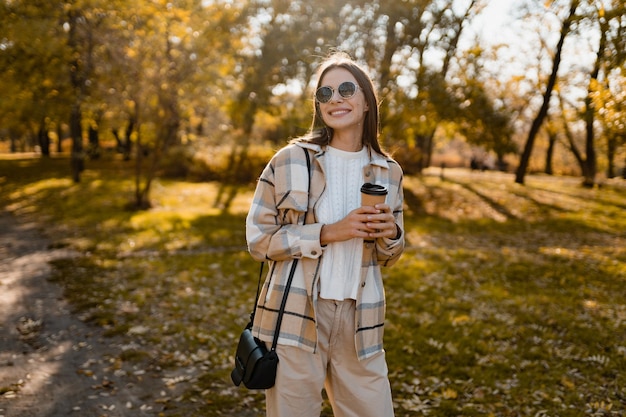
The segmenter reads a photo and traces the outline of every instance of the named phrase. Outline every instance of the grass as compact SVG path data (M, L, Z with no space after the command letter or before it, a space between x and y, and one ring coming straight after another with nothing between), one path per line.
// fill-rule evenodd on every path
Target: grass
M626 190L622 182L591 189L582 188L573 179L529 176L525 187L514 183L512 176L499 173L472 173L462 170L447 170L445 180L434 174L405 179L407 250L397 265L385 271L388 304L385 343L397 416L606 416L626 413L626 268ZM156 369L180 369L189 376L184 393L168 402L164 416L261 415L264 395L231 386L229 376L236 339L253 303L258 267L245 252L244 221L253 186L225 187L215 183L192 183L158 180L153 189L154 210L133 213L122 209L133 195L132 169L116 161L90 162L80 184L69 181L69 163L65 160L0 160L0 197L5 207L23 217L37 221L56 245L76 248L83 256L54 262L54 279L62 285L78 316L104 328L107 333L133 343L117 360Z

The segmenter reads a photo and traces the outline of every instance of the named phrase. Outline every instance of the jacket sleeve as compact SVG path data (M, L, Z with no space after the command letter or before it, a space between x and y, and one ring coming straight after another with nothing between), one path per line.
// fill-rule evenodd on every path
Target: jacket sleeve
M376 249L378 263L382 266L391 266L400 258L405 246L405 238L403 218L403 206L404 202L403 189L403 174L399 165L391 161L390 166L391 171L390 176L390 195L389 204L394 215L396 224L398 228L399 234L398 239L382 238L376 240Z
M318 258L322 253L320 241L321 223L315 223L303 225L308 203L308 180L302 184L302 176L308 176L305 163L302 173L303 162L297 159L302 151L295 152L292 147L279 151L265 168L257 184L252 203L246 219L246 236L249 252L256 261L272 260L279 261L295 258Z

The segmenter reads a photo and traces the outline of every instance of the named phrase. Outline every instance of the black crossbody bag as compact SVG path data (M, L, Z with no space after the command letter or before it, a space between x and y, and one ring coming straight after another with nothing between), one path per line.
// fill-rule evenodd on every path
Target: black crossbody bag
M271 348L268 350L266 344L258 338L254 337L251 330L260 292L261 279L264 263L261 263L255 303L249 321L240 336L235 356L235 365L231 373L231 379L237 387L243 382L244 386L249 389L268 389L274 386L279 359L276 352L276 348L288 295L296 268L299 259L294 259L292 263L278 316ZM309 189L310 191L311 171L310 155L308 151L304 148L309 178ZM306 215L303 224L306 223Z

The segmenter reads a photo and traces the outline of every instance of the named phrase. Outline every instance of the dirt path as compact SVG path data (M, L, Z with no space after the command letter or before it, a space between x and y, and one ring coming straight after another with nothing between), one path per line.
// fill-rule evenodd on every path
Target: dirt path
M37 225L22 223L10 213L0 212L0 417L101 417L157 415L162 409L166 395L170 395L159 371L145 371L115 360L124 347L117 339L102 336L102 330L84 323L70 313L69 307L63 298L61 288L47 279L50 273L49 261L76 255L65 249L49 249L49 242L37 229Z

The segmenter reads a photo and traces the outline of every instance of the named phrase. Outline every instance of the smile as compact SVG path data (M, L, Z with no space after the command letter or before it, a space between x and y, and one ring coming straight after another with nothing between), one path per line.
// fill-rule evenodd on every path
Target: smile
M349 113L351 111L347 109L339 109L330 112L328 113L332 116L337 116Z

